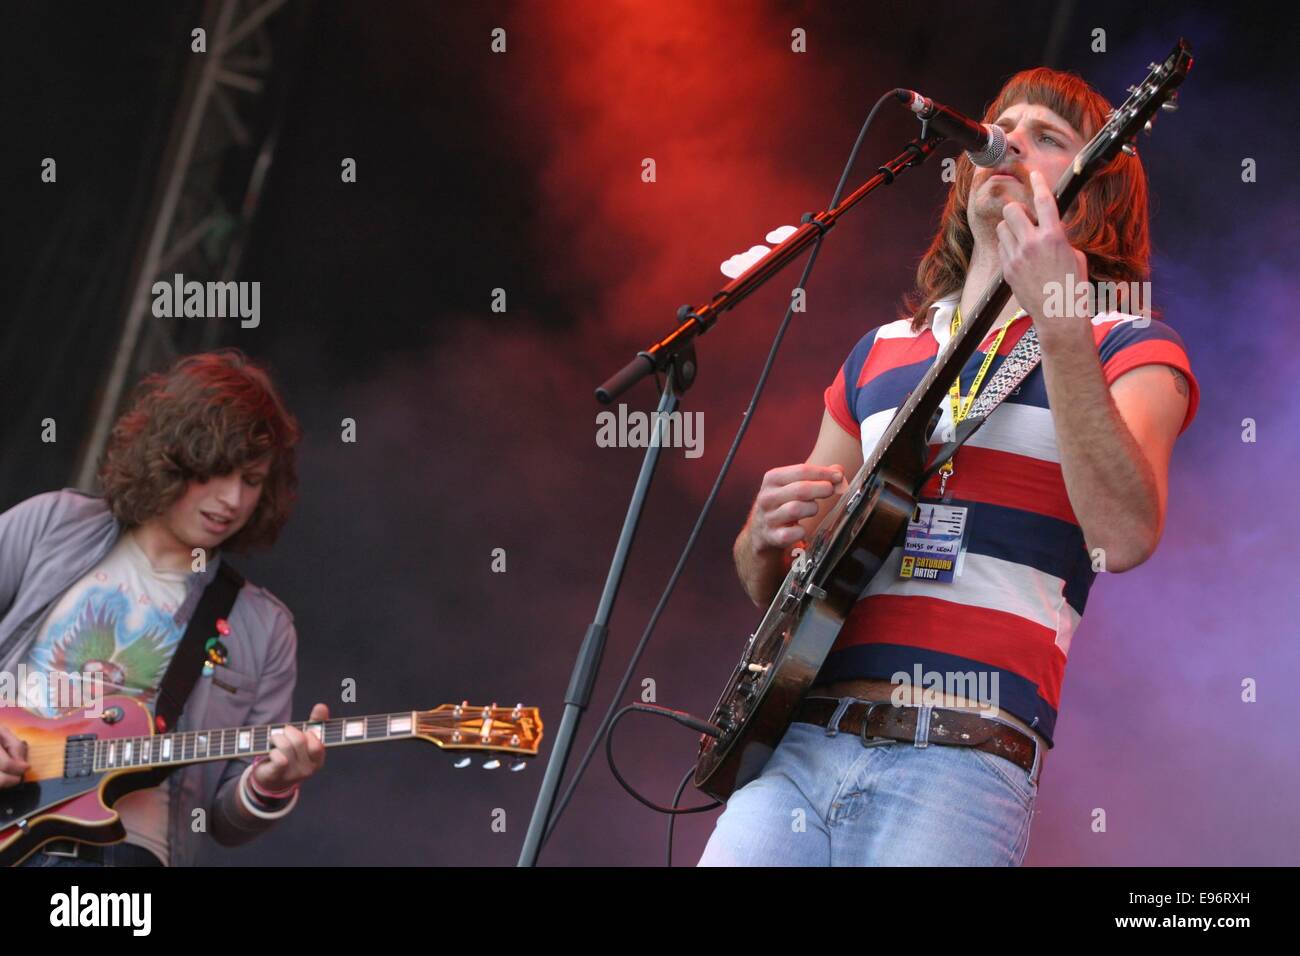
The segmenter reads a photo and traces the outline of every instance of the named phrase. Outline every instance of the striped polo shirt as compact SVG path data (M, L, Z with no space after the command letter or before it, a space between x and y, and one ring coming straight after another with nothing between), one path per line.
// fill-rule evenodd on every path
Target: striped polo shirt
M990 691L996 674L996 703L1052 741L1066 661L1095 573L1066 491L1041 362L954 455L954 472L947 484L948 503L969 508L962 573L952 583L900 579L901 541L856 601L819 675L816 683L840 680L937 673L946 686L951 674L982 674ZM825 393L826 410L847 432L860 440L867 460L895 414L949 341L951 318L960 297L954 295L937 303L930 324L917 334L905 318L871 330L856 344ZM1163 321L1109 311L1090 320L1107 386L1131 368L1162 363L1181 371L1190 385L1190 403L1179 434L1188 427L1198 408L1199 392L1181 337ZM988 383L1032 321L1024 314L1013 321L983 381ZM993 328L960 375L963 400L998 332ZM929 438L932 453L952 427L951 401L945 396L942 417ZM920 501L938 501L938 474L922 487Z

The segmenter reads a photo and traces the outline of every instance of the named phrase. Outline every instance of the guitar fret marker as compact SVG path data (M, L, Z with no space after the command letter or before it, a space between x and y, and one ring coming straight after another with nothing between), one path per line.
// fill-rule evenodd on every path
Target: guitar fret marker
M267 752L269 743L291 726L316 735L326 745L417 737L443 748L451 737L459 750L517 751L535 756L542 727L536 708L472 708L462 703L458 719L451 719L452 704L432 709L321 720L275 726L200 728L190 731L168 730L151 721L140 728L130 724L115 728L123 736L111 736L112 732L62 735L53 727L50 735L63 738L49 744L46 759L51 788L56 782L73 796L61 802L70 804L86 793L103 797L106 780L95 781L91 775L111 776L116 770L126 773L154 766L171 770L174 766ZM25 844L41 821L61 811L59 799L40 804L34 812L26 805L0 802L0 828L6 838L0 858L7 866L16 849L19 859L30 850ZM102 819L97 810L83 820L72 807L62 819L77 824L67 836L80 839L73 831L96 827L102 832ZM0 729L9 727L10 714L0 707ZM19 842L9 841L5 823L13 827ZM483 766L497 766L501 761L492 759ZM522 759L511 770L524 766Z
M525 716L522 704L508 712L512 720L496 719L497 706L470 708L466 702L458 706L447 705L430 711L412 711L279 725L172 732L139 736L98 739L93 734L66 737L62 759L62 777L71 779L118 769L125 770L170 764L186 764L252 752L257 754L272 749L275 736L284 734L290 725L312 734L328 746L346 742L368 742L415 735L437 742L448 739L460 749L512 750L518 748L535 752L536 746L524 745L516 721L522 717L530 739L540 731L540 721ZM446 720L453 709L463 715L452 723Z

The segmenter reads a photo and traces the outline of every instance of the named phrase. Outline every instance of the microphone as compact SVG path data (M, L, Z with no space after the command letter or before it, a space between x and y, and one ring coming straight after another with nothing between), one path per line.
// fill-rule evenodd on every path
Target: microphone
M955 141L964 148L973 165L984 167L996 166L1006 152L1006 134L999 126L979 123L952 109L937 103L915 91L899 88L894 91L895 98L907 105L921 119L941 135Z

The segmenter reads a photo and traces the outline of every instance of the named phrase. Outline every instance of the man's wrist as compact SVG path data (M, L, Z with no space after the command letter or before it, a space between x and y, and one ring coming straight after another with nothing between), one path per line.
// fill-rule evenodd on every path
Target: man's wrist
M266 820L276 820L287 814L298 803L299 795L297 787L293 788L291 795L285 798L261 798L253 788L252 775L255 764L250 766L243 773L238 784L239 801L243 808L253 817Z
M281 789L271 789L259 783L255 774L256 767L270 759L265 755L261 755L254 760L252 765L254 773L249 776L249 782L252 792L264 801L288 800L298 789L300 785L296 783Z

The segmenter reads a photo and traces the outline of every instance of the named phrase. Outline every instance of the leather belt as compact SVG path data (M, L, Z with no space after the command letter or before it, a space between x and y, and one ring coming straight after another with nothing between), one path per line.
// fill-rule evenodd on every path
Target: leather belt
M823 697L807 697L796 708L793 720L857 735L866 743L868 737L917 742L917 721L923 708L919 706L894 706L891 701L870 701L851 699L840 715L836 728L829 725L843 704L842 699ZM925 742L945 745L968 746L1006 759L1033 774L1038 743L1036 739L1013 726L980 716L978 712L932 707Z

